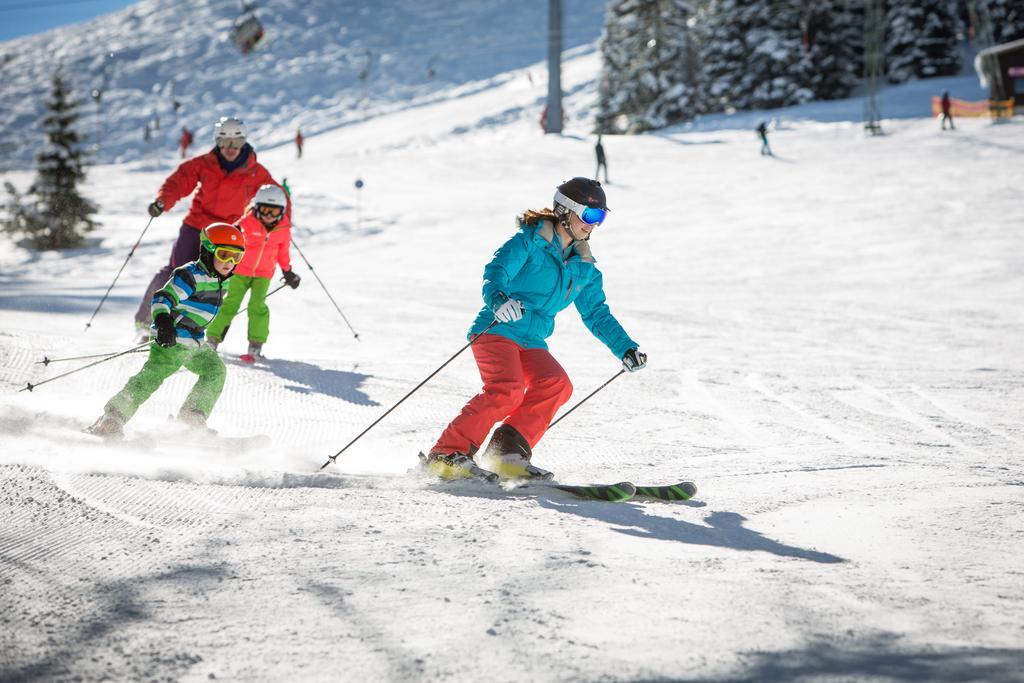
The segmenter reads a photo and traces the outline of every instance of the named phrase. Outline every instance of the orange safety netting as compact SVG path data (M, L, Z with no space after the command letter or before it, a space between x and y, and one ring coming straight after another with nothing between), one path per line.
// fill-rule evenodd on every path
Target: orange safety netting
M1004 100L986 100L974 102L951 98L950 114L954 117L974 117L991 116L996 117L1013 115L1014 99ZM934 95L931 100L933 117L942 114L941 98Z

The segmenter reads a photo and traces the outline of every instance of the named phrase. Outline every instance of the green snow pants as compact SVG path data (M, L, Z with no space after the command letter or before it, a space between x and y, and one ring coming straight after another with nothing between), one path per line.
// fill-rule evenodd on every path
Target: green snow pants
M168 348L161 347L154 342L150 346L149 357L139 373L130 378L122 390L107 402L105 412L116 412L126 420L132 417L141 405L158 389L165 380L183 366L200 377L184 402L181 412L193 412L209 417L222 391L226 377L226 368L218 353L208 346L198 348L181 344Z
M234 275L228 280L228 292L215 318L206 329L206 334L211 340L219 342L223 340L234 318L237 314L247 291L250 292L248 310L248 341L262 343L266 342L269 334L270 312L265 300L271 282L270 278Z

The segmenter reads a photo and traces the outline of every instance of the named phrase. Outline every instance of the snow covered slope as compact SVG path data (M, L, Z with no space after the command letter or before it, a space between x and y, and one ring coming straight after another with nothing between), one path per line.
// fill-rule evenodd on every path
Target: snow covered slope
M17 390L76 364L42 366L37 360L130 347L132 312L147 279L166 257L185 207L157 219L89 333L83 326L145 224L144 207L175 160L170 156L92 168L87 191L102 203L102 242L74 253L33 255L5 242L0 266L0 679L527 681L730 680L1013 681L1024 668L1021 554L1024 550L1024 381L1021 232L1015 226L1024 125L965 121L949 134L928 118L884 121L886 137L864 138L855 100L834 123L804 122L790 111L771 138L778 157L761 159L752 130L706 129L606 140L613 214L592 239L613 310L651 356L647 370L618 379L544 438L534 458L566 481L698 482L694 502L602 504L543 493L508 495L420 481L403 475L480 383L472 360L461 356L322 473L319 466L459 348L478 306L481 269L523 208L547 205L555 182L592 171L593 151L584 114L593 103L597 55L585 46L566 65L571 121L564 137L542 137L536 124L545 85L517 71L465 85L462 94L338 128L325 114L300 161L287 146L261 153L261 160L294 187L297 242L361 335L356 342L300 258L301 288L274 295L267 363L251 368L234 362L211 425L227 434L265 433L273 447L242 454L178 443L169 422L192 382L185 372L170 379L129 425L129 442L109 448L80 433L143 360L130 355L25 393ZM619 365L569 310L550 343L581 397L617 372ZM241 317L221 347L229 359L246 347Z
M97 108L89 93L102 87L99 161L138 159L158 148L174 151L182 124L197 131L196 140L201 149L212 139L212 125L220 113L242 112L261 148L290 141L299 126L308 135L356 121L414 98L427 101L460 94L452 89L543 60L547 47L547 4L544 0L451 2L447 0L378 0L374 2L339 2L335 0L268 0L257 3L256 14L267 29L266 45L244 57L229 38L234 21L241 15L237 0L143 0L119 12L35 36L0 43L0 147L3 169L30 165L39 142L43 103L58 63L62 63L77 97L84 100L82 130L95 142ZM565 0L564 48L591 45L601 32L604 13L603 3L592 0ZM159 119L160 127L148 145L143 140L144 125Z

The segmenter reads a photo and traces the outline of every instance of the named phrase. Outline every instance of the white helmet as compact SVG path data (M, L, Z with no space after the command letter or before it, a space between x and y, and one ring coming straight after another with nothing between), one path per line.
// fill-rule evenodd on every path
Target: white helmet
M246 127L242 120L235 117L221 117L215 125L215 143L219 143L222 140L227 139L238 138L245 139L247 135Z
M285 209L287 206L287 198L284 191L280 187L271 184L267 184L260 187L253 199L253 206L263 205L276 206Z

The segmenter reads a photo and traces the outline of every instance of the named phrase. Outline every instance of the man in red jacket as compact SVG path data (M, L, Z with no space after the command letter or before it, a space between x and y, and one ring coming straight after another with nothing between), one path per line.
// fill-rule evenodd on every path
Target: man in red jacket
M151 321L151 303L154 292L166 283L174 269L198 258L200 230L213 223L234 223L240 218L247 205L263 184L279 185L265 168L257 162L255 151L246 141L246 127L240 119L233 117L222 117L215 125L215 146L213 150L182 163L166 180L159 190L156 198L148 207L149 214L155 218L199 187L181 227L168 263L152 278L135 316L136 325L140 338L147 335Z

